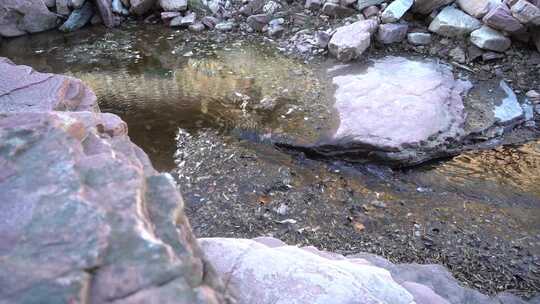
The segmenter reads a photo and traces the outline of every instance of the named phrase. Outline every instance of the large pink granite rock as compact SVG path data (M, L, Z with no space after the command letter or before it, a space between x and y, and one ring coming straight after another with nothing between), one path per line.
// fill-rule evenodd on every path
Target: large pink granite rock
M30 33L36 33L52 29L57 26L57 17L54 13L50 12L43 1L29 0L0 0L0 37L12 37L24 35Z
M352 66L343 68L334 72L333 83L335 87L335 106L339 119L339 125L329 141L329 146L336 145L331 154L363 152L391 161L409 164L419 163L442 151L448 142L459 140L464 135L463 126L465 118L462 96L471 85L455 79L449 67L432 61L414 60L397 57L387 57L373 62L368 67L360 68Z
M96 112L95 95L79 80L57 75L39 73L26 66L16 66L3 58L0 62L0 233L0 303L177 303L181 304L202 303L225 303L221 282L203 256L183 212L183 201L171 176L155 172L145 153L130 141L125 122L113 114ZM73 110L78 112L63 112L54 110Z

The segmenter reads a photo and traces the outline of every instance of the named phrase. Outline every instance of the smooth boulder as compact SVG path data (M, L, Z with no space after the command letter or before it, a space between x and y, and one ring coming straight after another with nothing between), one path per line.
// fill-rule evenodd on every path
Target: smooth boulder
M24 35L30 33L36 33L52 29L56 27L58 18L54 13L50 12L43 1L25 0L1 0L0 5L0 36L7 37L14 37Z

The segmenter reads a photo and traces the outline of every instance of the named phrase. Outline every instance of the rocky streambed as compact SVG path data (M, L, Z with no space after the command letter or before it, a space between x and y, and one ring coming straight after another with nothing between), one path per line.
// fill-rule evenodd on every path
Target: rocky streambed
M308 64L278 53L273 45L263 40L249 41L210 34L192 34L150 25L127 24L116 30L89 28L70 34L48 33L3 42L0 55L42 71L66 74L80 79L95 91L101 110L119 115L128 125L130 139L148 153L155 168L172 174L184 196L186 213L197 237L255 238L263 235L278 238L290 245L314 246L337 254L315 251L315 255L335 262L362 252L386 257L390 262L364 253L344 266L363 287L347 287L352 296L385 303L467 303L520 303L518 299L504 294L491 298L463 286L494 296L504 290L530 299L540 290L539 181L540 151L534 96L518 89L519 83L534 84L536 80L514 73L536 55L526 53L521 61L508 60L474 70L431 56L421 56L404 48L375 48L365 53L368 59L348 65L320 58ZM222 285L213 281L216 276L202 272L198 247L188 240L186 249L169 240L174 231L161 220L173 211L174 200L148 213L139 224L182 255L173 258L194 261L193 273L182 273L174 263L162 262L167 275L136 279L148 269L129 268L134 284L109 293L102 282L91 293L108 301L157 295L185 294L188 304L193 298L221 301ZM251 241L225 242L209 239L201 243L228 283L241 288L249 281L227 276L235 266L218 258L235 256L251 247L254 261L283 259L289 255L316 264L332 265L336 263L309 256L272 240L258 246ZM144 251L126 261L115 259L125 248L112 246L111 256L96 244L97 259L74 264L82 276L80 287L96 275L97 280L119 280L107 268L147 258ZM65 116L50 113L41 118L12 113L3 119L6 131L21 120L21 134L38 120L70 132L59 137L79 135ZM126 153L125 125L92 122L91 118L73 116L90 126L90 134L113 137L105 141L119 142L113 153ZM134 166L145 173L138 177L161 190L147 194L149 207L159 192L169 193L171 186L142 160ZM110 226L110 231L120 230L138 236L128 246L144 246L148 241L140 231L131 232L129 215L99 206L98 212L120 217L125 226ZM11 91L0 102L5 111L29 111L33 102L27 99L15 108ZM458 279L458 283L440 267L425 271L433 275L426 281L421 268L389 263L443 264ZM169 282L179 281L182 276L199 278L189 283L192 293L175 290ZM66 102L57 107L57 94L50 94L48 110L80 110ZM242 271L277 275L270 269L256 268L247 258ZM85 155L94 155L108 143L82 147ZM364 284L374 280L389 288L386 293ZM116 244L118 235L103 233L104 244ZM243 294L243 302L263 296L256 292ZM8 300L18 296L19 290L1 295ZM35 89L29 97L38 98L43 90ZM89 177L90 185L104 183ZM279 288L269 294L286 294ZM75 169L81 160L74 154ZM377 269L389 269L391 277ZM325 294L344 294L338 289ZM136 186L132 201L137 202ZM56 273L47 278L63 277Z

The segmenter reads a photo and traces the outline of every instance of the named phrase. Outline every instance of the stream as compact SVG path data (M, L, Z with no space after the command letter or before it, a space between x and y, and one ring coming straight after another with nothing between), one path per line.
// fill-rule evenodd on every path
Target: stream
M264 42L252 41L209 39L203 34L196 35L159 26L136 27L128 24L118 29L88 28L70 34L48 33L17 38L1 44L0 54L19 64L29 65L39 71L65 74L82 79L98 96L101 111L115 113L128 123L130 138L147 153L157 169L171 173L176 179L185 199L186 211L197 236L250 237L270 235L292 244L311 245L345 254L363 251L381 255L394 262L439 263L445 265L465 285L491 293L507 290L528 297L540 290L540 139L521 145L510 145L491 150L473 152L407 169L393 169L382 164L359 164L311 159L300 153L281 150L263 140L272 136L293 135L301 142L311 142L336 125L325 71L331 62L306 63L286 57Z

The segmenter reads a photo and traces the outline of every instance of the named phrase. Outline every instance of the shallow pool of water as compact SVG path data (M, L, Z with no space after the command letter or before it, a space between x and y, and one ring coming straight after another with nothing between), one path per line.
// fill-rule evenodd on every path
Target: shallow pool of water
M194 228L199 235L252 237L262 234L271 234L292 243L312 244L346 253L370 251L404 262L436 262L446 264L463 282L473 285L483 280L485 286L474 286L489 292L512 289L531 295L540 285L540 141L486 151L466 153L457 157L406 170L395 170L377 165L354 166L344 163L315 161L284 153L261 141L265 136L288 134L309 142L335 125L322 68L315 64L308 65L281 55L268 46L242 41L216 41L157 26L128 27L106 31L98 26L71 34L48 33L15 39L1 45L0 54L19 64L29 65L40 71L68 74L83 80L97 93L101 110L118 114L128 123L130 138L148 153L157 169L177 173Z

